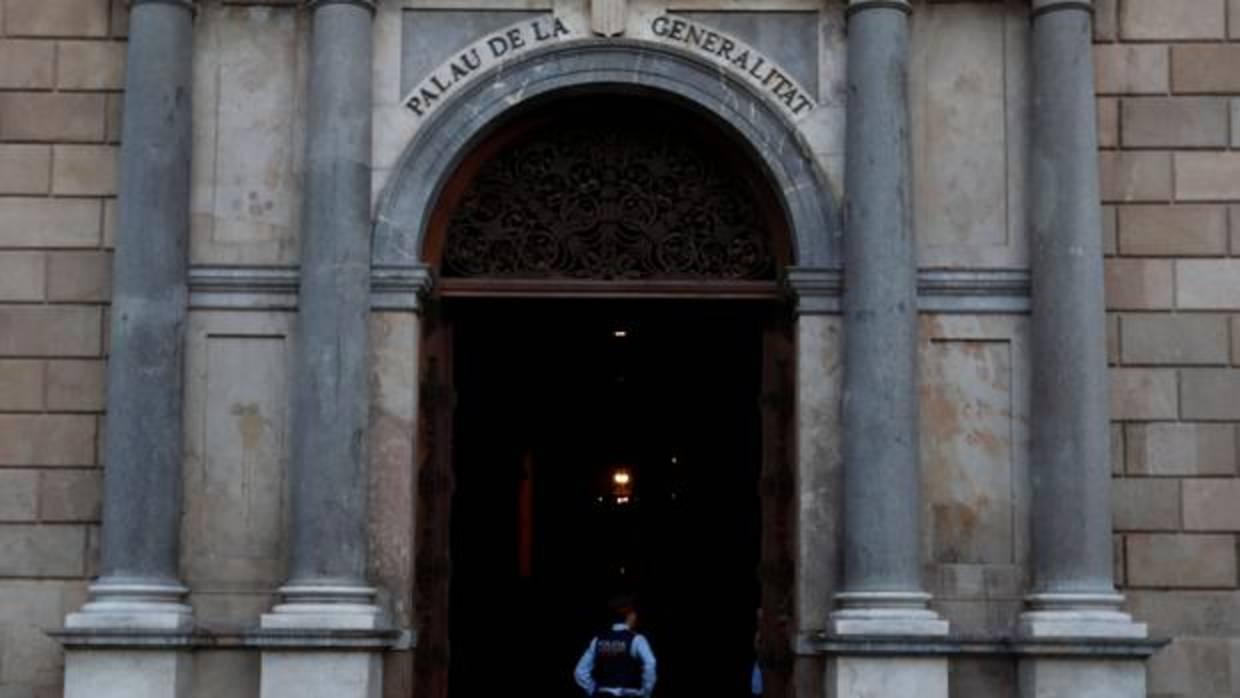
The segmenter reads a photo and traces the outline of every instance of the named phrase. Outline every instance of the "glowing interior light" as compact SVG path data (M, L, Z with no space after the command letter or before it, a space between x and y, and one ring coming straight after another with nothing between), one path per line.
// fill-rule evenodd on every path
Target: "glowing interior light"
M629 472L622 470L613 473L613 482L617 485L625 486L631 483L631 476Z
M628 337L628 331L623 329L618 329L613 331L613 336L617 338L624 338Z

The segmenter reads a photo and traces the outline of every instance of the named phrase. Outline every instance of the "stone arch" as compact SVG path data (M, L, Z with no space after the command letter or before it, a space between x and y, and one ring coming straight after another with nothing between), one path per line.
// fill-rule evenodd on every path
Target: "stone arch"
M513 109L556 94L580 91L651 93L689 104L719 122L720 128L737 136L761 165L781 203L791 236L793 264L802 267L838 267L838 248L841 229L838 210L826 178L796 126L741 79L682 50L647 41L585 39L534 50L479 77L429 115L401 157L378 203L373 245L373 264L384 267L409 267L423 263L423 249L433 209L443 187L464 157Z

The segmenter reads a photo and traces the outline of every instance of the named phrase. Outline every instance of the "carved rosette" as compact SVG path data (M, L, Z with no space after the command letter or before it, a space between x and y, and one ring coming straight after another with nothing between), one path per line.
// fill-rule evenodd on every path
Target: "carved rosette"
M739 281L774 279L776 267L758 204L750 185L688 134L663 127L625 124L618 122L566 127L560 124L546 128L503 152L483 166L462 197L449 222L441 273L447 277L511 279L625 280L716 280Z

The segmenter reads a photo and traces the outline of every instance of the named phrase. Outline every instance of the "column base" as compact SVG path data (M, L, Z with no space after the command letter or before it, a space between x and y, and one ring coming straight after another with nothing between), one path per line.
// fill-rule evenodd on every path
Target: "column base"
M852 655L842 652L828 656L826 668L827 694L829 698L905 698L912 695L921 698L948 698L948 661L946 657L898 655L883 656L871 653ZM846 592L835 595L842 607L830 616L829 633L838 638L861 637L942 637L947 635L950 625L927 607L931 595L918 592Z
M262 652L260 698L380 698L383 684L382 652L378 650L324 646L313 649L298 650L280 649L266 650ZM370 587L290 585L279 590L285 601L261 618L261 629L279 632L286 637L295 637L299 631L348 630L386 630L389 626L386 614L372 602L376 591Z
M1029 595L1026 599L1029 609L1021 615L1019 630L1022 637L1029 639L1118 638L1134 639L1147 638L1148 630L1146 624L1134 622L1130 615L1119 610L1124 598L1118 594L1089 594L1050 593Z
M117 580L111 580L104 578L89 587L90 599L79 611L67 615L64 628L71 630L127 630L184 631L193 627L192 608L183 601L189 590L178 583Z
M1034 655L1020 659L1019 680L1021 698L1075 698L1083 695L1092 698L1144 698L1146 694L1146 670L1144 657L1071 657ZM1148 637L1147 625L1133 621L1130 615L1119 610L1124 598L1118 594L1051 594L1033 594L1026 599L1030 608L1020 618L1020 633L1023 638L1034 640L1080 640L1103 639L1138 640Z
M1019 664L1019 689L1021 698L1146 698L1146 667L1143 659L1039 657L1023 657Z
M837 602L842 606L830 616L829 633L835 636L946 636L949 630L949 623L927 608L930 598L929 594L917 592L844 592L836 595Z

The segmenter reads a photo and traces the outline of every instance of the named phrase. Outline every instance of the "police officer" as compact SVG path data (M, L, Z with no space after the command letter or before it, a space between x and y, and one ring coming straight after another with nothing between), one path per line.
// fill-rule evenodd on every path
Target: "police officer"
M634 602L629 597L620 597L609 603L613 624L610 629L594 638L578 662L575 672L575 680L588 696L609 698L617 696L651 696L656 680L656 660L645 637L635 632L637 614Z

